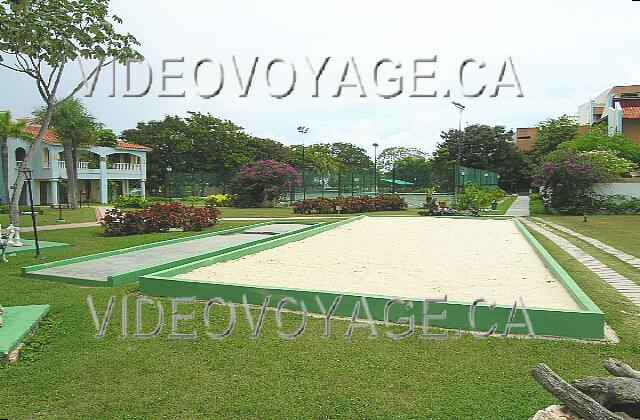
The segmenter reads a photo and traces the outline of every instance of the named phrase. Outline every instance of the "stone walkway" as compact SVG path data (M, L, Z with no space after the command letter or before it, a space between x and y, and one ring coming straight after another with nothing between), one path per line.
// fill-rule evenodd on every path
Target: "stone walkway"
M518 196L516 199L505 213L506 216L516 216L520 217L529 216L529 196Z
M535 231L541 234L559 246L595 274L607 283L612 286L625 297L640 308L640 286L634 282L616 272L606 265L602 263L569 241L539 225L531 222L525 219L521 219L521 222Z
M596 239L581 234L566 227L539 217L535 217L534 219L540 222L584 241L616 257L624 262L629 264L638 269L640 269L640 258L633 256L606 244Z

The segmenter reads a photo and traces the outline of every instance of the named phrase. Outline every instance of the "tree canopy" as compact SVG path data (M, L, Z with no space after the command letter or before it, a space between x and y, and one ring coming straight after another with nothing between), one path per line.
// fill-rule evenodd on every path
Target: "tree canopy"
M499 184L504 189L525 188L529 186L532 170L531 165L525 155L518 151L512 142L513 132L507 130L502 126L491 126L476 124L465 127L462 133L457 130L450 130L441 134L443 142L439 143L434 154L434 162L442 167L448 162L451 166L456 160L459 147L460 153L460 163L465 166L496 172L501 176Z

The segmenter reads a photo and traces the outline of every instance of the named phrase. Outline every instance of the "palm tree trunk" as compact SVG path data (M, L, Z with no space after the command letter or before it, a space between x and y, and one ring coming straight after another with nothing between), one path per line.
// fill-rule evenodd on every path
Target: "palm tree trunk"
M73 151L73 141L70 139L63 139L63 145L64 149L63 152L66 169L67 179L67 194L68 204L70 209L77 209L77 175L76 160Z

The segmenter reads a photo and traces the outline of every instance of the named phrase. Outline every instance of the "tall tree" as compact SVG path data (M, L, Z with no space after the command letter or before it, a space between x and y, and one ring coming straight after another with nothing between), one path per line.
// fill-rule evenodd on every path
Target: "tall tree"
M8 141L9 137L27 140L33 140L33 135L25 130L26 126L26 121L13 121L10 112L6 111L2 111L0 114L0 141L1 159L3 184L2 185L5 199L9 199L10 195L9 186L9 176L8 169L9 165L8 160Z
M109 0L33 0L18 2L14 0L0 0L0 67L23 74L34 80L35 86L45 105L47 110L42 119L41 127L25 156L21 170L16 178L11 202L10 218L12 223L19 224L19 200L25 180L25 174L22 170L27 169L35 151L41 143L48 127L58 97L65 99L73 96L92 81L102 67L110 64L114 61L123 63L132 58L141 59L142 57L134 48L139 42L130 34L119 34L112 24L122 22L118 16L109 16ZM82 77L66 95L61 94L60 90L65 68L76 59L98 60L86 77Z
M183 151L187 148L186 144L190 142L186 135L187 125L183 118L176 116L165 116L164 120L154 120L147 122L139 122L135 128L123 131L121 137L127 141L152 148L152 151L147 154L147 179L150 190L158 190L165 182L168 167L177 172L187 172L190 165L201 165L193 161L202 159L202 156L194 155L190 161Z
M474 124L466 127L461 134L458 130L451 130L441 134L443 141L437 145L437 149L434 155L434 161L440 164L447 164L452 167L457 158L459 149L461 165L491 171L500 174L500 187L514 191L519 188L529 188L532 170L530 163L524 154L518 151L512 141L513 133L502 126L491 126Z
M538 131L534 145L530 155L538 164L546 154L557 149L561 143L575 139L578 133L578 125L573 118L564 115L557 118L548 119L538 124Z
M63 146L63 153L67 177L67 196L70 209L76 209L78 206L78 193L77 189L78 179L77 169L78 155L78 148L81 146L95 143L97 139L97 132L99 125L95 118L91 115L80 100L75 98L69 98L59 103L55 103L54 108L50 121L50 125L57 136L62 140ZM33 112L40 120L47 114L47 107L42 107Z
M610 136L607 131L607 127L603 125L594 125L585 133L579 135L574 139L562 142L558 147L559 150L573 149L577 151L615 151L621 157L636 163L640 163L640 144L636 144L622 133L616 133Z
M388 172L392 170L395 163L399 161L408 157L425 157L425 152L417 148L397 146L385 148L379 155L378 158L378 166L384 171Z
M400 179L412 182L414 183L416 187L428 187L431 176L432 167L428 159L423 156L408 156L401 159L396 162L396 176Z

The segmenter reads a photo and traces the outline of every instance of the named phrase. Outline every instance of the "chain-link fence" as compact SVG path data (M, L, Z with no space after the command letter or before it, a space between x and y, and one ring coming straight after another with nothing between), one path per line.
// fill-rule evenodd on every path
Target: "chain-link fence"
M443 165L426 174L412 174L375 172L372 168L367 168L341 172L297 168L304 182L304 186L296 186L279 200L284 204L305 198L326 197L332 198L343 195L372 195L378 193L396 193L404 195L410 204L419 200L423 203L426 188L435 188L436 192L443 197L452 196L455 192L460 193L466 183L471 181L480 185L497 186L499 181L499 175L494 172L452 164ZM192 196L203 196L219 193L231 193L230 184L236 173L217 171L208 172L195 171L191 172L167 172L164 185L164 196L172 198L178 198Z

